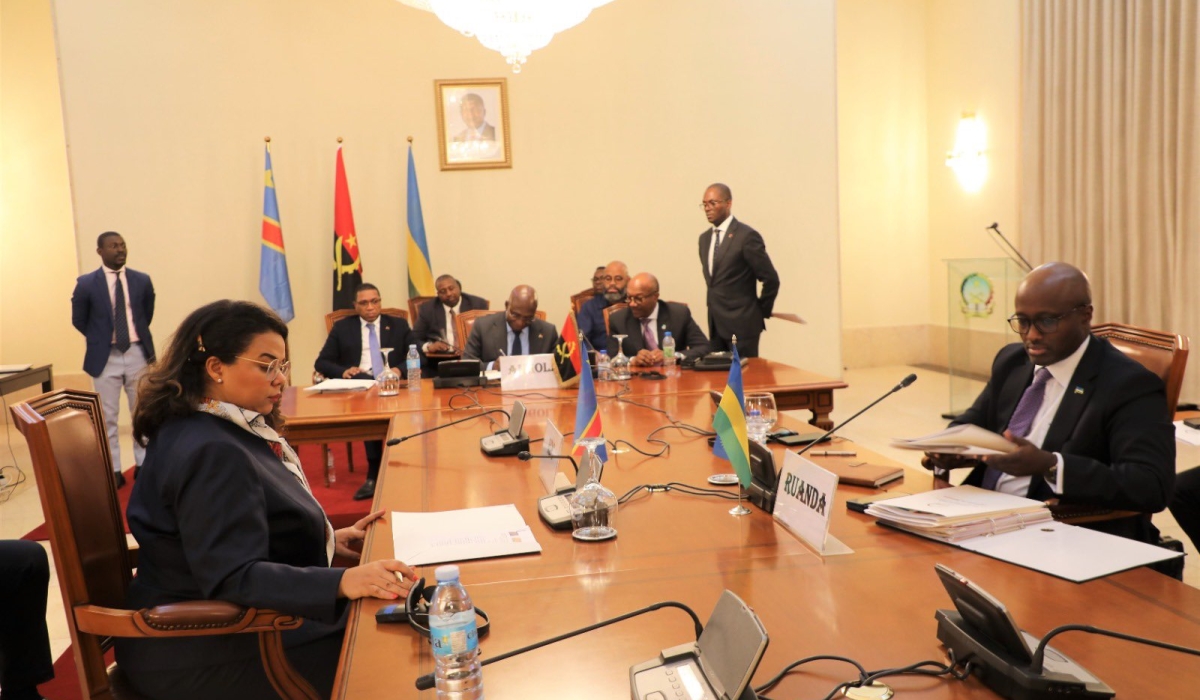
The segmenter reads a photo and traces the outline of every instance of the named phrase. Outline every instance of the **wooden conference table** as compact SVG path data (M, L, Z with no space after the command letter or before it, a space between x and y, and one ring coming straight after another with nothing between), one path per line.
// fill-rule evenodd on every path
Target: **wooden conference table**
M849 655L871 669L901 666L927 659L945 660L936 635L935 610L952 607L933 570L941 562L971 578L1007 604L1019 625L1038 636L1063 623L1084 623L1195 647L1200 645L1200 592L1149 570L1136 570L1079 585L877 526L868 517L845 510L844 499L872 491L843 485L833 507L831 532L856 553L821 560L761 511L737 518L727 513L733 501L662 492L639 496L619 507L615 523L619 537L606 543L577 543L568 532L552 531L538 519L534 501L544 493L533 462L484 457L476 445L490 428L483 418L451 427L387 449L374 507L402 511L443 510L514 503L544 549L541 554L461 563L462 577L476 604L490 613L493 630L480 644L485 658L660 601L683 601L705 621L723 589L734 591L756 609L772 640L754 680L760 684L793 660L817 654ZM694 640L691 621L680 611L667 608L484 668L488 700L556 698L629 698L628 667L656 656L661 649ZM417 692L414 679L433 670L428 641L406 625L378 625L372 616L386 602L364 599L352 607L334 698L434 698L433 691ZM1200 659L1105 638L1069 632L1053 643L1127 698L1192 697ZM705 477L730 468L711 456L703 437L673 429L659 433L672 443L668 457L651 458L632 452L612 455L603 482L619 496L639 484L678 481L706 487ZM662 414L630 402L600 401L606 435L646 447L645 435L668 422ZM850 665L825 661L806 665L769 694L774 698L822 698L839 682L856 678ZM899 698L995 697L975 677L964 682L924 677L890 678ZM708 426L713 409L707 395L679 394L636 398L695 426ZM527 431L540 438L546 418L561 428L574 424L574 403L549 402L532 405ZM462 410L396 413L389 434L400 437L464 414ZM390 528L372 527L365 543L365 561L393 557ZM929 488L930 476L911 472L895 488L909 492ZM860 446L835 441L833 449L856 449L856 460L887 461ZM417 572L432 581L434 566Z
M296 444L382 439L393 415L400 412L415 412L469 407L475 401L488 407L504 407L519 398L527 403L536 401L575 401L578 389L546 390L500 394L499 387L432 390L432 382L427 381L420 392L403 391L396 397L380 397L376 391L317 394L293 387L286 388L281 408L287 420L289 442ZM828 417L833 408L833 392L847 386L844 382L766 359L752 357L744 369L743 382L746 391L769 391L774 392L779 410L810 410L813 416L811 423L826 429L833 426ZM723 391L728 372L683 370L678 377L657 381L636 376L628 383L631 397L705 393L711 390ZM625 382L596 382L598 395L613 395Z

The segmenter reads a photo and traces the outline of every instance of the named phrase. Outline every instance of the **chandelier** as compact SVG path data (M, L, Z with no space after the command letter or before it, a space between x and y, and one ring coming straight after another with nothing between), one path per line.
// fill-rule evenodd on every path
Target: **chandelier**
M475 36L484 47L499 52L513 68L514 73L518 73L532 51L546 47L554 35L580 23L587 18L592 10L612 0L398 0L404 4L433 13L445 24L469 37Z

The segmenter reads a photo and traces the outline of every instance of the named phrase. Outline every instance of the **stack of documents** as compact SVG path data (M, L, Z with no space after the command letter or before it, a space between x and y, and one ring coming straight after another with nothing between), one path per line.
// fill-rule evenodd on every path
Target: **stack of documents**
M542 549L515 506L510 504L459 510L432 512L392 512L392 530L395 558L411 566L416 566L529 553L540 553Z
M925 436L911 439L893 438L890 446L906 449L971 456L991 455L1009 453L1017 449L1017 445L998 434L974 425L966 424L950 427L940 432Z
M334 392L357 391L364 391L376 385L376 381L372 379L354 379L334 378L325 380L303 390L311 392Z
M866 508L866 514L879 518L883 523L903 530L948 543L955 543L982 535L995 535L1050 521L1053 516L1046 504L1040 501L970 486L959 486L874 502Z

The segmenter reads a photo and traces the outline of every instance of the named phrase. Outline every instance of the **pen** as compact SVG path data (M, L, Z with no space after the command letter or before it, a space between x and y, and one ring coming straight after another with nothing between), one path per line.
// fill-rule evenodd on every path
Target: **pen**
M848 457L857 456L856 452L850 451L821 451L811 453L815 456L827 456Z

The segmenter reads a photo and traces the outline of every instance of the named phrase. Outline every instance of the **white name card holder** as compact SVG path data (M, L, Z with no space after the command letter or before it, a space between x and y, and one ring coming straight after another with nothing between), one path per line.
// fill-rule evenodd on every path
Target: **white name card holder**
M554 371L553 354L536 354L538 355L504 356L499 357L499 367L501 374L501 391L545 389L555 389L559 387L557 376Z
M780 524L804 543L822 556L852 554L853 550L828 533L838 479L837 475L788 450L785 454L782 473L778 484L773 515Z

